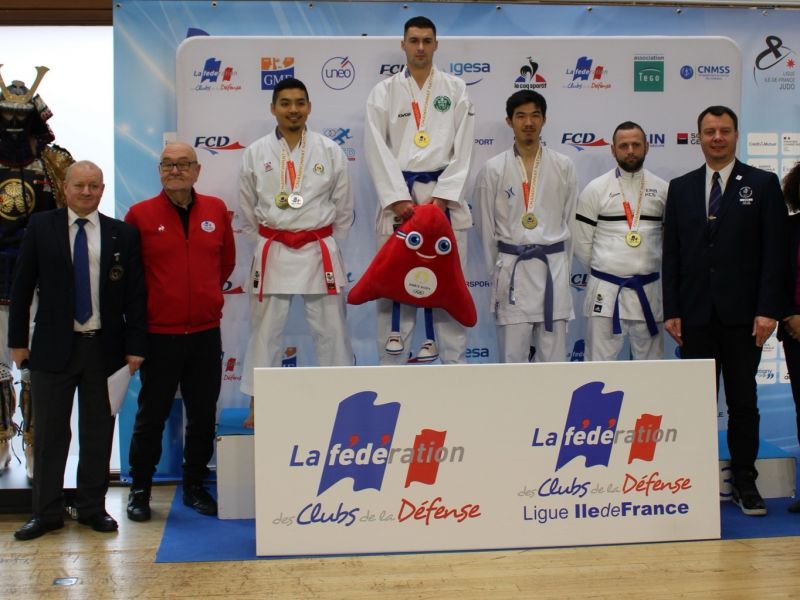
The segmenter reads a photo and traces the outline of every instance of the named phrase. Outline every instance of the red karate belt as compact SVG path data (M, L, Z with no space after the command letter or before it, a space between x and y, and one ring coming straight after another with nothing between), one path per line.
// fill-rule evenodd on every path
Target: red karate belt
M323 239L332 235L333 231L332 224L315 230L299 231L295 232L270 228L259 224L259 234L267 240L263 248L261 256L261 273L258 297L260 303L263 299L263 288L267 258L270 245L273 241L281 243L294 249L298 249L316 240L319 244L322 257L327 294L334 296L337 292L332 261L329 250Z

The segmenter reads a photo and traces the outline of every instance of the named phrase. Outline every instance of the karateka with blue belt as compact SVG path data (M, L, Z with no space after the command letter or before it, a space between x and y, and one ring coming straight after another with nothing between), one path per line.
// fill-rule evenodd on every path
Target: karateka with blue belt
M645 132L638 124L627 121L618 126L613 134L611 151L619 166L589 182L579 197L574 234L574 255L590 269L583 310L586 317L585 361L605 361L616 360L627 336L633 358L655 360L663 358L663 313L660 274L662 251L662 221L668 186L666 182L643 167L648 148Z
M474 214L489 272L492 278L492 311L496 319L499 356L502 362L528 362L531 342L535 348L534 362L565 361L567 321L574 317L569 281L572 252L571 232L577 200L577 183L574 163L564 155L545 147L540 137L546 118L547 105L543 95L531 90L520 90L512 95L506 102L507 123L514 132L514 147L488 160L477 177L473 198Z
M367 100L365 132L365 155L379 201L376 223L379 246L383 245L399 225L412 216L414 205L433 203L444 211L451 223L462 267L466 271L467 231L473 224L464 193L474 139L474 110L462 79L439 70L433 65L433 56L438 46L435 25L426 17L415 17L405 22L402 46L408 63L402 71L378 83L372 90ZM377 333L379 361L384 365L407 363L416 321L416 307L383 299L378 301ZM442 309L426 309L426 337L413 362L431 362L439 358L442 363L466 363L466 329Z

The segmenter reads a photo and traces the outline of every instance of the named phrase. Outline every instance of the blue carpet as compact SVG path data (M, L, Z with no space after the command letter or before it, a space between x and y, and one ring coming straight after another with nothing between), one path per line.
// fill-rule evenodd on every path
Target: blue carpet
M255 519L225 520L200 515L182 504L180 485L174 497L155 562L160 563L185 562L230 561L253 560L260 558L256 556ZM747 517L731 502L721 502L722 539L737 539L794 536L800 536L800 514L790 514L786 508L794 501L788 498L766 500L768 515L764 517Z

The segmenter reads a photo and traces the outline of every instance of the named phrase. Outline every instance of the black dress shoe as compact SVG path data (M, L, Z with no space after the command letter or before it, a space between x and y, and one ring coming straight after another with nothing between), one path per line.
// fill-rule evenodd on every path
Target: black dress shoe
M127 508L127 515L130 520L141 522L151 520L151 511L149 503L150 499L150 489L138 488L140 489L131 489L129 493Z
M77 520L79 523L90 526L94 530L100 532L113 532L118 530L118 524L107 512L103 511L86 517L79 516Z
M199 484L194 484L190 485L184 485L182 498L185 505L190 507L199 513L204 515L211 516L217 515L217 502L203 486Z
M46 521L43 517L34 515L25 524L15 531L14 536L17 540L25 541L37 538L43 535L47 532L63 528L64 524L63 520L51 521Z
M788 507L788 511L792 513L800 513L800 500L797 500L792 504Z

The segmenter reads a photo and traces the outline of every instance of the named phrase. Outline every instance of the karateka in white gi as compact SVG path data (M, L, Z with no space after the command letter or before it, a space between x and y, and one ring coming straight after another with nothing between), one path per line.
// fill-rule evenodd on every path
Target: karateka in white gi
M580 194L574 231L575 256L590 269L583 310L586 317L585 361L607 361L617 359L627 335L633 359L663 359L663 312L660 274L662 258L662 221L668 186L666 182L643 167L648 148L645 132L638 124L627 121L618 126L613 134L611 152L617 162L617 167L591 181Z
M577 200L577 184L575 166L569 158L544 146L540 136L546 120L547 105L543 95L531 90L521 90L509 97L506 104L507 122L514 132L514 147L488 160L478 175L473 199L476 222L492 282L492 310L496 320L499 356L502 362L515 363L528 362L531 342L535 348L534 362L566 361L566 341L567 321L574 316L569 284L572 253L571 231Z
M305 315L314 340L318 363L323 366L345 366L353 364L353 355L346 327L345 297L342 291L346 283L346 274L337 241L346 238L353 219L353 201L346 156L336 143L324 136L306 129L306 122L311 110L307 89L301 81L290 77L276 84L270 108L277 121L276 130L254 142L244 151L239 179L239 201L244 231L256 244L249 282L251 302L251 333L247 349L241 384L243 393L253 396L253 368L280 366L283 350L282 337L293 295L303 295Z
M467 246L467 231L473 223L464 195L473 144L474 112L463 80L439 70L433 65L433 56L438 46L435 25L426 17L415 17L406 22L401 47L406 54L407 66L403 71L377 84L367 99L365 145L367 163L380 203L377 219L378 244L382 245L399 225L410 217L415 205L433 203L447 213L454 232L462 267L466 268ZM413 306L394 304L389 300L378 300L377 305L378 355L381 364L401 364L406 362L416 324L417 310ZM427 337L416 357L416 362L430 362L440 357L442 363L464 363L466 359L466 329L444 311L434 308L432 318L426 317ZM430 335L435 331L435 342Z

